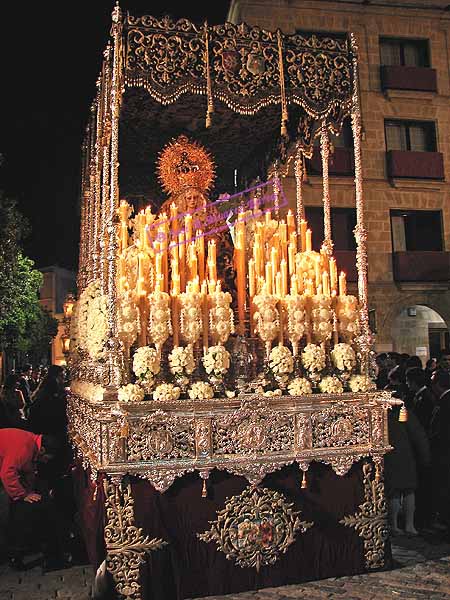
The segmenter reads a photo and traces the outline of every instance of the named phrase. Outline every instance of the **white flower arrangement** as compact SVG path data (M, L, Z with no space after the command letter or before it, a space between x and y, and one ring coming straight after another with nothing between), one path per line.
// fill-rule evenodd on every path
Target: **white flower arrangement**
M230 355L224 346L218 345L209 347L202 359L207 374L212 374L219 377L224 375L228 370L230 366Z
M349 344L345 343L337 343L331 352L332 361L335 367L340 371L351 371L355 367L356 363L356 355L353 349Z
M124 386L121 386L118 390L118 400L122 402L139 402L144 400L145 394L144 390L140 385L136 384L128 384Z
M212 386L205 382L196 382L191 385L191 387L188 392L189 397L194 400L198 399L199 400L207 400L213 398L214 392Z
M70 383L70 388L73 393L78 395L86 399L91 401L98 402L102 401L105 390L101 385L95 384L88 382L79 380L75 380Z
M170 384L161 384L157 386L153 393L153 399L159 401L174 401L179 399L181 390L180 388L169 383Z
M170 297L166 292L156 291L149 295L149 304L150 308L149 315L149 323L148 334L150 339L156 346L160 348L172 333L171 315L170 306Z
M376 389L376 385L368 376L364 375L353 375L349 381L349 387L352 392L365 392L372 391Z
M334 394L338 394L343 393L343 386L340 380L335 376L326 376L321 380L319 384L319 388L322 393Z
M299 341L301 340L305 332L305 298L298 294L286 296L285 301L287 316L287 332L289 340L293 344L294 353L296 356Z
M311 344L306 345L301 355L302 361L303 366L308 370L312 372L315 371L321 371L325 368L326 364L326 357L324 349L320 346L315 344L309 343Z
M185 347L174 347L172 351L170 352L168 357L169 369L172 374L176 376L191 375L195 368L195 363L192 346L189 345Z
M300 396L310 394L312 393L312 388L311 384L308 379L304 378L298 377L289 382L288 387L288 394L295 396Z
M359 332L360 329L358 315L358 301L356 297L351 295L344 296L339 296L336 309L336 314L338 322L338 329L339 333L344 340L349 343L354 339Z
M131 291L127 290L121 294L118 299L117 318L118 336L128 348L134 343L140 330L140 325L139 312Z
M312 321L312 329L315 340L319 342L323 342L331 339L333 330L331 304L331 298L324 295L317 295L312 298L312 309L311 313Z
M133 358L133 373L142 381L148 382L153 379L154 375L158 374L160 370L160 355L155 349L148 346L144 346L137 349Z
M269 366L272 371L275 375L283 375L287 374L292 373L294 366L294 362L293 357L291 351L287 347L282 345L278 345L271 350L269 357Z

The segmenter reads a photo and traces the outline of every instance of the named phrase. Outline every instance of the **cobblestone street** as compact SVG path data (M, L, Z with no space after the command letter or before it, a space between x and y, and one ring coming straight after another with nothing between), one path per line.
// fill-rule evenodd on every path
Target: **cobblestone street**
M282 600L306 598L313 600L338 599L343 600L379 600L393 598L408 600L450 600L450 544L431 538L430 539L398 537L393 546L393 552L396 565L392 571L382 572L359 576L336 578L298 585L267 589L220 597L220 600ZM90 600L93 580L93 570L88 566L79 566L64 570L42 575L39 567L35 567L23 573L16 573L3 564L0 568L0 600L49 600L53 598L64 600Z

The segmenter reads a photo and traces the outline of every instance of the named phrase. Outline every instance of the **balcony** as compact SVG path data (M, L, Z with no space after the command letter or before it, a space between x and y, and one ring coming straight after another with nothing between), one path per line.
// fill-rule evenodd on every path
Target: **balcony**
M450 280L450 252L438 251L408 251L404 252L393 252L393 266L394 280L397 282L441 282Z
M329 174L332 176L346 176L354 174L354 162L353 149L345 147L335 147L333 152L329 158ZM316 148L313 156L309 163L309 169L311 174L322 174L322 161L319 148Z
M334 253L336 260L338 271L342 271L346 273L347 281L352 282L357 282L358 276L356 265L356 251L339 250L335 250Z
M389 89L406 90L433 92L437 92L437 78L435 69L423 67L397 66L381 66L380 70L381 86L384 91Z
M435 179L440 180L444 179L444 166L442 153L438 152L418 152L394 150L390 150L386 153L387 159L387 172L389 178Z

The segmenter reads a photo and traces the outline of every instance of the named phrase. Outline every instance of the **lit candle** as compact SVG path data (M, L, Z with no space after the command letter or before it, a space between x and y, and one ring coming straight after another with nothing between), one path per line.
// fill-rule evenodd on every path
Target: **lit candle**
M287 260L287 227L285 222L281 221L279 225L279 240L280 254L280 258Z
M205 354L208 347L208 334L209 336L208 327L209 319L207 282L203 281L201 286L202 302L202 328L203 348Z
M322 276L320 266L320 260L315 260L314 267L315 265L315 282L316 288L322 281Z
M201 230L198 230L196 236L196 241L198 257L198 262L200 281L203 282L205 278L205 256L204 235Z
M242 336L245 332L245 311L246 289L246 256L245 223L243 220L243 213L240 211L236 227L235 259L235 263L237 274L237 296L239 325L239 332Z
M249 296L252 298L255 294L255 286L256 282L255 273L255 263L254 259L250 259L249 262L248 269L249 291Z
M297 251L297 234L294 230L289 236L289 243L293 245L296 251Z
M265 268L265 283L267 292L269 295L272 294L273 287L272 284L272 264L269 262L267 262Z
M186 214L184 219L185 227L185 237L187 245L191 240L192 238L192 215L188 214Z
M266 225L269 225L271 220L272 215L270 210L269 210L265 212L265 221Z
M330 280L331 290L333 291L337 291L337 282L338 284L337 272L336 259L333 257L331 257L329 262L330 272Z
M145 214L144 210L142 210L138 213L137 217L138 233L141 244L144 248L145 240L145 227L146 223Z
M307 229L306 232L306 243L305 241L306 247L306 251L309 252L312 250L312 233L310 229ZM303 244L303 237L302 239L302 246Z
M291 276L291 285L290 294L293 295L293 296L298 294L298 290L297 279L296 273Z
M294 245L290 242L288 249L288 254L289 270L289 274L292 278L292 276L295 272L295 259L296 253Z
M216 289L216 281L212 279L208 279L208 290L210 295L215 293Z
M280 298L282 297L282 277L280 272L277 272L276 275L275 280L276 282L275 287L276 291L276 295Z
M288 236L290 240L292 233L295 233L295 218L293 214L291 209L289 209L287 215L287 222Z
M179 298L176 292L176 283L172 278L172 283L173 289L171 301L172 305L172 319L173 341L173 346L175 347L179 346L179 327L180 323L179 314ZM178 282L178 288L179 286L179 280Z
M119 208L120 221L127 221L128 217L129 205L126 200L121 200Z
M330 297L330 296L329 275L327 271L322 272L322 282L323 294L328 297Z
M180 232L178 236L178 247L180 278L180 283L181 291L185 291L186 287L186 254L185 237L184 232Z
M198 275L198 271L197 256L196 251L195 242L191 242L189 246L189 265L190 279L193 280Z
M121 250L122 252L126 250L128 246L128 229L127 222L122 220L121 225Z
M281 279L282 293L283 297L287 295L288 291L288 285L287 268L287 264L285 259L282 259L280 264L281 270Z
M170 221L172 237L173 239L177 239L178 233L178 211L177 207L175 203L171 203L170 208Z
M301 244L301 249L304 253L307 249L306 242L307 222L306 221L302 219L300 223Z
M272 274L273 280L273 285L275 280L275 279L279 264L278 263L278 252L277 248L273 247L272 246L271 253Z
M339 276L339 295L341 296L345 296L346 294L347 289L346 280L346 274L342 271Z

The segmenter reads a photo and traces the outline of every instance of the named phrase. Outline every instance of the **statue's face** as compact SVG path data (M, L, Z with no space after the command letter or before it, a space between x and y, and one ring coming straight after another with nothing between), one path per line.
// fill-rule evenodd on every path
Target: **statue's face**
M201 194L197 190L190 188L186 190L184 199L185 201L186 212L193 212L197 209L201 207L203 203Z

